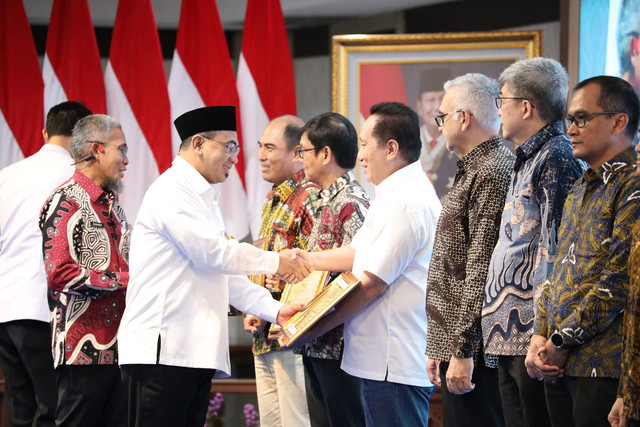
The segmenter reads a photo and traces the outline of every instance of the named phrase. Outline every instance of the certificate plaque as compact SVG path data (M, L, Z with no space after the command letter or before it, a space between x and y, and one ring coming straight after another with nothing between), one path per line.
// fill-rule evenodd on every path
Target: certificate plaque
M329 312L360 283L356 276L352 273L348 271L341 274L334 280L319 294L311 301L307 305L306 309L297 313L288 321L282 327L282 332L287 337L290 344L303 335L307 331L325 315Z
M323 291L328 280L329 276L329 272L325 271L314 271L304 279L297 283L287 283L282 294L280 301L286 304L307 304ZM281 328L278 324L271 324L268 336L269 339L277 339L280 334Z

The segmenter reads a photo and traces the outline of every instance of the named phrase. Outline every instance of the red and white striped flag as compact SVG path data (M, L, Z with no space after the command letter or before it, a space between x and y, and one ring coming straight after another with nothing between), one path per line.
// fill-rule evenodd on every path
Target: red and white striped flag
M240 102L244 143L245 176L252 236L256 237L259 231L261 221L262 205L265 197L272 185L262 179L260 166L257 157L257 142L269 121L283 114L296 114L295 83L291 55L279 0L249 0L245 17L242 47L237 74L237 85Z
M214 0L183 0L175 50L168 85L171 104L171 119L173 120L184 112L205 106L220 105L239 105L232 65L224 33L216 5ZM239 153L238 163L225 182L217 185L220 192L220 206L224 219L227 232L237 238L242 238L249 233L247 202L243 184L244 174L244 160ZM176 156L181 142L177 132L172 125L173 152ZM237 113L237 123L240 124L240 112L238 108ZM242 129L238 128L238 136L240 140Z
M134 223L143 197L149 185L165 170L170 166L172 158L170 120L170 107L164 68L157 29L150 0L120 0L115 21L109 59L105 72L105 84L107 99L107 109L110 115L120 120L129 148L129 163L124 179L125 187L120 200L130 223Z
M0 0L0 168L32 155L40 149L44 142L41 132L43 127L43 90L44 86L35 46L26 13L21 0Z
M106 114L106 102L102 69L98 50L87 0L72 1L64 0L54 0L49 24L43 68L43 77L45 85L44 96L44 111L45 117L50 108L64 101L77 101L82 102L94 113Z

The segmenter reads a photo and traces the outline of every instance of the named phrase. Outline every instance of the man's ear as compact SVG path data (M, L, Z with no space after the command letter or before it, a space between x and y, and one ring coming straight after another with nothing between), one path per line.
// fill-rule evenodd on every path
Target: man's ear
M532 118L534 111L533 112L534 108L533 105L528 99L524 99L523 101L522 99L522 109L523 119L527 119Z
M618 134L624 131L629 122L629 117L625 114L618 114L616 118L615 119L614 126L612 130L612 133L617 135Z
M197 154L201 154L203 145L204 145L205 139L200 135L193 135L191 139L190 144L193 149Z
M324 146L318 155L321 156L323 166L324 166L328 165L331 161L333 154L331 150L328 146Z
M399 154L399 146L398 142L394 139L391 139L386 142L387 148L387 159L391 160L392 159L396 158Z

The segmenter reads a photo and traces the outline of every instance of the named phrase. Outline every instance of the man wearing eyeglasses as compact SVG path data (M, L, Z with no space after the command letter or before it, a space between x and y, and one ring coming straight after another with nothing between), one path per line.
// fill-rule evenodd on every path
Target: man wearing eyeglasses
M52 349L58 392L58 404L56 412L56 426L102 425L126 426L126 388L121 381L116 338L125 303L125 295L129 281L129 231L125 215L117 200L117 194L121 188L121 180L128 164L126 140L120 125L115 119L105 115L90 115L78 121L71 137L70 146L76 169L72 177L52 193L42 208L39 224L42 235L42 248L48 287Z
M306 179L298 151L304 121L295 116L285 115L272 120L265 129L258 143L258 158L264 180L273 184L272 190L267 194L263 205L262 222L258 238L265 239L264 246L266 250L275 251L298 248L306 251L313 224L320 187ZM290 349L281 349L277 340L268 340L268 323L247 315L244 329L253 333L253 348L260 419L262 426L308 426L310 422L305 392L304 370L301 355L296 354ZM281 284L271 276L267 276L266 283L275 299L279 299L282 291Z
M637 131L640 105L632 86L621 78L599 75L577 84L565 121L575 156L585 161L590 167L575 184L567 197L558 234L559 244L555 263L539 300L526 365L530 376L553 381L563 375L573 400L573 416L576 426L604 424L616 396L621 369L623 311L626 306L629 278L627 264L630 249L632 229L640 213L640 177L635 175L636 159L633 143Z
M490 255L498 236L497 224L503 208L514 157L498 135L500 123L494 98L499 94L498 82L482 74L474 73L464 75L446 82L444 86L446 92L435 120L446 139L447 148L460 157L453 185L444 200L442 212L438 220L427 283L426 307L428 322L426 354L429 358L426 366L431 382L441 387L445 421L451 426L467 426L471 424L500 426L504 424L498 389L498 377L495 357L486 357L483 350L480 316Z
M561 384L545 384L529 377L524 364L534 317L535 305L555 259L558 229L565 199L574 182L583 172L583 164L574 158L569 140L564 131L561 120L565 111L568 88L568 76L561 64L551 58L535 58L516 62L504 70L500 75L501 95L495 99L502 122L502 135L517 145L515 162L500 224L498 242L491 257L486 285L481 319L485 352L498 358L498 369L500 396L507 426L544 426L555 425L571 425L571 414L564 409L570 405L570 397ZM544 394L552 396L548 408Z
M231 106L202 107L183 114L173 121L182 141L179 152L171 167L150 186L143 201L133 231L131 253L131 277L127 298L127 304L119 334L120 362L129 391L129 426L203 426L206 417L212 378L227 378L230 372L227 313L229 304L273 322L282 323L301 308L274 301L266 290L251 283L245 275L264 273L293 273L300 279L310 272L286 251L279 254L262 251L252 245L236 241L226 236L215 185L224 181L237 161L239 150L236 131L236 109Z
M0 363L5 377L5 389L4 400L8 425L36 425L45 427L54 425L57 400L57 394L51 349L50 315L47 300L47 289L42 256L42 237L38 224L39 214L43 203L55 188L69 179L74 170L69 145L73 128L78 120L92 114L82 103L70 101L53 106L47 113L45 129L41 131L46 143L33 155L0 170Z

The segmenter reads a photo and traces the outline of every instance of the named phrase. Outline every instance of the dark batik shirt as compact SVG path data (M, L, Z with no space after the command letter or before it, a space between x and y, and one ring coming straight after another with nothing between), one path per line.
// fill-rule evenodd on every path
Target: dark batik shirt
M313 220L317 206L318 196L321 187L308 181L305 176L304 170L300 170L291 178L276 186L268 193L263 205L262 224L259 234L259 238L266 238L266 250L278 250L298 248L304 250L308 248L309 239L313 226ZM254 339L253 348L254 354L261 354L271 351L281 350L277 340L267 340L268 327L261 333L252 335ZM279 290L273 289L277 294L279 299Z
M426 354L429 358L448 362L453 355L459 358L474 358L477 362L482 356L482 336L480 319L484 290L491 253L498 237L498 226L514 163L514 156L504 145L501 138L497 137L482 143L458 161L458 167L452 187L444 200L443 209L438 221L433 252L428 274L426 308L428 317L427 344ZM486 360L487 366L494 366L495 360Z
M630 279L629 286L628 303L624 315L624 337L622 359L622 371L620 379L620 385L621 395L624 400L624 415L635 420L640 420L640 221L637 221L632 233L632 244L628 261Z
M363 224L371 200L364 189L355 179L354 173L350 171L340 177L331 185L321 191L316 215L312 232L309 241L309 251L316 251L336 248L350 244L353 237ZM301 354L312 357L337 360L341 359L343 348L343 326L341 325L301 348Z
M589 168L575 184L567 198L558 235L558 254L552 271L540 297L534 324L535 334L548 338L555 330L563 335L569 352L564 369L566 375L581 377L601 377L618 378L621 372L622 332L623 312L626 306L629 280L627 264L631 243L632 228L640 214L640 177L635 175L636 157L634 150L630 147L605 163L595 171Z
M570 189L586 168L586 164L574 158L572 147L560 120L546 125L516 149L516 161L505 203L498 241L492 256L487 279L482 317L485 352L492 354L514 356L527 354L532 331L535 307L554 262L557 251L557 233L560 225L564 203Z
M129 253L129 232L124 212L111 192L106 192L81 172L76 171L70 180L54 191L42 208L39 224L43 238L43 255L48 287L48 302L51 314L52 348L55 367L62 365L118 365L116 336L125 306L125 293L129 279L128 257Z

